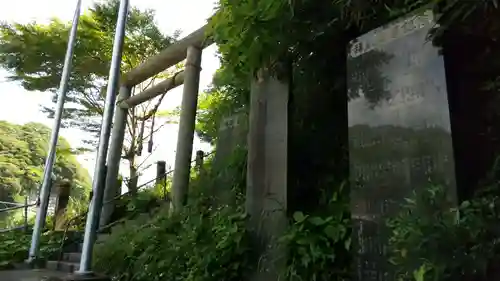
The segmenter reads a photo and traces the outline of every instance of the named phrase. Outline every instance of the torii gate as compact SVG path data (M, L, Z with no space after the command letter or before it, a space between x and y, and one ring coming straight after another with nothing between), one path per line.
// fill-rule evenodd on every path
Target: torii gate
M92 187L94 192L87 216L82 252L79 269L75 274L85 280L101 280L92 278L91 258L102 209L104 221L109 215L109 208L103 208L104 197L108 201L114 197L117 186L117 180L128 110L146 101L163 94L180 85L184 84L173 180L173 203L174 211L182 207L186 202L194 134L200 75L202 50L213 43L213 39L206 36L207 26L205 25L120 77L120 69L126 22L129 6L129 0L120 0L120 5L113 47L113 52L111 64ZM288 82L279 81L262 68L252 80L249 121L246 205L247 212L253 217L256 225L263 221L267 222L263 228L270 233L282 229L286 222L287 155L288 102L289 88ZM46 166L41 195L42 203L35 224L29 260L35 259L38 251L40 231L45 219L48 189L50 190L46 175L52 168L66 89L81 2L78 0L77 8L70 34L59 95L55 121ZM185 70L177 73L172 77L136 95L131 96L131 89L151 77L178 63L186 58ZM272 201L267 198L268 193L275 194ZM277 211L277 201L285 207ZM265 265L262 272L270 272Z
M126 21L129 8L129 0L120 0L118 16L113 46L113 50L102 122L92 187L93 194L88 211L79 270L75 274L87 279L92 276L91 261L93 247L102 209L105 221L109 216L110 208L103 208L104 197L108 200L113 198L116 193L119 166L125 131L128 110L142 103L166 92L180 85L185 84L182 101L173 182L173 204L174 210L178 210L186 201L195 124L201 66L201 60L202 50L214 42L205 36L206 26L202 27L149 59L145 62L120 77L120 70L125 32ZM50 188L47 175L52 171L61 119L68 82L81 5L81 0L78 1L70 33L58 97L58 102L48 155L45 167L44 181L41 190L41 199L42 203L36 219L29 255L28 262L33 262L37 256L41 229L45 221L48 198L46 198ZM132 88L168 68L180 62L186 58L185 70L177 73L172 77L138 94L131 97ZM115 105L119 105L116 112Z
M101 130L93 184L94 193L87 218L80 267L78 273L87 274L91 272L91 258L98 225L102 209L102 217L105 221L109 216L110 207L102 205L105 200L111 200L116 194L118 172L125 132L127 114L129 109L154 98L180 85L184 84L173 178L173 206L175 211L185 205L189 180L191 156L192 153L200 77L202 50L213 43L211 39L206 37L206 25L205 25L146 61L122 76L120 80L116 77L110 77L108 87L116 90L108 92ZM132 88L168 68L180 62L186 58L185 69L177 73L173 76L138 94L131 96ZM117 38L125 32L116 32L114 54L122 51L123 39ZM118 107L114 113L113 127L111 132L111 117L113 113L115 101ZM97 184L105 176L105 187ZM128 6L128 0L121 0L121 6ZM119 92L117 100L115 92ZM117 86L119 82L119 91Z
M109 207L103 207L103 201L112 199L116 193L118 172L125 132L127 114L129 109L154 98L180 85L184 84L173 178L173 206L175 211L185 204L189 180L191 156L192 152L199 87L201 64L202 50L214 42L205 36L207 27L205 25L123 75L119 82L117 77L110 77L108 88L117 89L111 85L120 83L118 99L116 97L116 90L107 94L101 132L93 186L94 194L88 213L79 272L86 273L91 272L91 257L100 215L102 210L102 216L105 221L109 215ZM138 94L131 96L132 88L168 68L180 62L186 58L185 69L177 73L173 76ZM115 39L121 46L114 45L114 53L122 49L124 32L117 32ZM114 113L113 127L110 133L111 117L116 99L118 108ZM106 173L105 186L99 186L98 179L103 178ZM121 0L121 6L128 6L128 0ZM107 162L107 173L103 171ZM123 38L118 38L121 34Z

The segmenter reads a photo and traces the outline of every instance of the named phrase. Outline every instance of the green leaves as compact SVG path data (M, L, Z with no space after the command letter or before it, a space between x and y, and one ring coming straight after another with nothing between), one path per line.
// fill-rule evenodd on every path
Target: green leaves
M322 206L321 209L326 210L336 210L335 213L326 212L326 214L311 215L296 211L293 215L293 221L285 234L279 239L279 243L288 250L287 265L284 275L285 280L339 280L350 275L350 221L347 207L344 203L348 199L342 191L344 186L340 185L329 201L327 206Z
M20 200L20 197L27 194L34 195L42 181L44 162L47 155L48 142L50 134L50 129L44 125L36 123L30 123L20 126L1 121L0 126L0 190L3 195L0 197L0 201L5 201ZM71 193L72 197L80 199L86 197L90 187L90 177L87 172L78 162L75 156L70 152L71 148L65 139L60 138L57 149L54 173L59 180L65 179L74 183Z
M469 278L481 280L490 280L485 269L496 262L492 258L498 255L497 240L500 235L496 226L500 213L496 207L491 208L493 202L497 202L498 198L494 193L484 193L464 202L457 207L453 206L448 199L446 190L439 186L430 186L425 189L414 194L402 208L398 215L388 221L388 226L391 232L389 241L390 259L399 271L399 275L417 280L456 280L462 278Z
M293 215L293 217L295 221L295 222L299 223L303 222L306 218L302 212L295 212Z
M22 231L14 231L0 234L0 270L11 269L13 268L14 264L23 262L27 257L31 239L31 233L26 233ZM54 232L50 231L42 234L40 245L40 258L45 261L49 258L55 258L54 254L57 254L60 248L63 237L63 232ZM66 236L64 243L70 243L75 238Z
M89 139L93 141L98 134L101 119L95 118L102 115L104 103L104 97L101 92L107 80L111 61L113 40L119 1L115 0L110 0L97 3L87 12L81 15L78 28L78 34L73 57L66 107L64 114L63 126L77 127L87 132L94 133ZM10 75L9 80L19 81L26 90L35 91L49 91L55 93L58 88L61 75L70 26L70 23L52 19L48 24L32 23L27 24L7 23L0 25L0 67L6 69ZM142 11L132 7L128 13L121 71L124 73L171 44L175 38L163 35L155 23L153 10ZM42 109L49 117L53 117L54 107L46 107Z
M181 213L170 214L167 210L160 210L155 217L148 221L128 221L122 228L113 229L111 237L95 249L94 261L97 268L119 280L149 281L160 280L206 281L241 280L244 272L248 269L250 256L249 238L245 228L246 216L241 208L235 208L227 206L209 211L194 204L189 206Z

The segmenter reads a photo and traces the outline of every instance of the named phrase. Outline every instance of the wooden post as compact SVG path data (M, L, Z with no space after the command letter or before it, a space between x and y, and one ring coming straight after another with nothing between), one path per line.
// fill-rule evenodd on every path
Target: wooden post
M53 230L64 230L65 220L65 216L67 205L68 207L71 186L70 182L66 181L59 183L58 189L58 193L56 201L54 221Z
M204 156L205 156L203 151L202 150L198 150L196 153L195 163L195 167L196 171L200 174L202 170L204 161Z
M157 168L155 185L157 186L160 185L162 186L163 194L163 198L166 202L167 198L166 181L166 162L164 161L158 161L157 164Z

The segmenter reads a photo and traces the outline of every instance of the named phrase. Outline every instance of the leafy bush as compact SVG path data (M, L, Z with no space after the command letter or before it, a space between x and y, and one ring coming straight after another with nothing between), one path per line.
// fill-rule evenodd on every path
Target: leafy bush
M136 194L129 194L125 195L118 200L117 199L116 205L111 218L111 222L112 222L124 219L131 219L142 213L147 213L156 208L160 206L163 199L159 196L155 189L147 189L141 191Z
M350 218L348 201L348 197L345 197L344 184L333 194L325 209L328 210L327 215L317 215L313 216L297 212L293 214L293 221L286 234L280 238L280 242L288 249L287 266L284 275L285 279L290 281L349 280L350 273L350 250L351 241Z
M110 238L96 248L94 261L96 269L113 277L117 280L152 280L183 280L187 281L210 280L218 281L225 280L242 280L243 274L249 268L248 255L249 250L248 237L244 224L245 217L243 209L225 206L212 211L205 211L191 206L179 213L170 215L168 210L161 210L153 220L144 221L139 218L113 230Z
M499 243L500 233L498 222L500 215L499 197L492 192L483 192L470 200L462 202L458 207L453 207L453 202L449 199L445 189L439 186L434 186L414 194L402 207L402 211L395 217L388 221L388 225L392 233L389 244L391 260L398 270L398 280L406 280L412 278L418 281L429 280L494 280L493 276L498 273L494 266L498 259L500 251Z
M31 242L31 232L26 233L23 231L12 231L10 232L0 234L0 269L8 269L13 267L15 263L23 262L28 256L28 252ZM63 233L59 232L47 231L42 234L40 242L40 260L45 260L56 257L60 250L63 239ZM75 239L74 235L69 235L64 238L63 247Z

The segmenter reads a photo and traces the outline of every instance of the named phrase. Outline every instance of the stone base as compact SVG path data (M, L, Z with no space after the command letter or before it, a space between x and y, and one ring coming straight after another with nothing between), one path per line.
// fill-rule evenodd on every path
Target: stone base
M110 278L106 276L93 273L74 273L69 275L68 275L60 279L60 281L111 281L111 278Z

